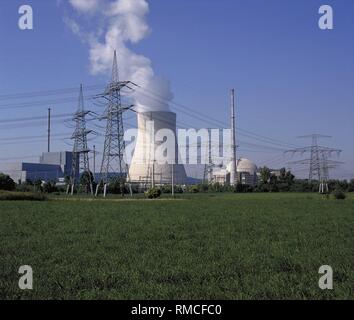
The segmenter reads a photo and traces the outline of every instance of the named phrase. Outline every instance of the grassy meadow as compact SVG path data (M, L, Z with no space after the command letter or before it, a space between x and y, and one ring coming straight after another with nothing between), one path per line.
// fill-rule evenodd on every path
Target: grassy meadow
M0 299L354 299L354 199L352 195L345 200L326 199L316 194L197 194L180 196L176 199L146 200L120 200L116 199L98 200L60 198L42 202L12 201L0 201ZM18 288L18 268L22 265L31 265L34 273L34 290L24 292ZM318 286L319 275L318 270L321 265L331 265L334 272L334 290L321 291Z

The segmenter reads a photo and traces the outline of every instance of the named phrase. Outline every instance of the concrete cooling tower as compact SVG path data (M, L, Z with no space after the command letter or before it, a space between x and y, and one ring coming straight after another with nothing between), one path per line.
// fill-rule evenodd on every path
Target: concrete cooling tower
M136 144L129 171L130 180L133 182L148 183L152 183L153 180L156 185L163 184L171 184L172 178L172 168L173 170L173 179L175 184L186 184L187 178L184 166L178 163L178 149L176 129L176 114L172 112L160 111L154 112L144 112L138 113L138 131Z

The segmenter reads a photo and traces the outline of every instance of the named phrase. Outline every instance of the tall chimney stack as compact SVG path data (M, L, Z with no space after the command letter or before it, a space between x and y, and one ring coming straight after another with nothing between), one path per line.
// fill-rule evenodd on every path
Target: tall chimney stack
M231 91L231 164L230 181L230 185L234 187L237 183L237 168L236 147L236 138L235 117L235 91L233 88Z
M48 144L47 149L48 153L50 152L51 134L51 108L48 108L48 142L47 140Z

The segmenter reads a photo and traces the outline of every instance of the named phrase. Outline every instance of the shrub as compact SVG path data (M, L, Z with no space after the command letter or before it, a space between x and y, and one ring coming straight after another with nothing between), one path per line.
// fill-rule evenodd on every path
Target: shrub
M0 173L0 190L13 191L15 189L16 185L14 181L10 178L11 177L2 173Z
M183 187L179 185L176 185L174 188L174 192L180 194L184 192Z
M192 185L194 186L190 186L188 191L191 193L199 193L199 187L196 185Z
M54 182L52 183L53 182L48 182L43 185L43 192L48 193L53 193L58 192L58 188L56 186Z
M123 177L120 177L112 179L108 185L108 192L112 194L119 194L123 195L129 193L129 190L127 185L126 184L126 179ZM102 187L104 186L99 186Z
M263 184L259 184L256 189L257 192L270 192L270 188L269 184L265 184L261 183Z
M145 196L149 199L156 199L160 197L162 192L161 191L160 189L156 188L152 188L150 189L145 192Z
M16 187L16 191L21 192L32 192L34 190L34 186L32 185L30 185L26 183L21 183L23 184L18 184Z
M209 190L209 185L205 183L203 183L199 185L199 190L202 192L208 192Z
M163 185L161 188L161 192L165 194L170 194L172 191L172 186L170 185Z
M233 189L234 192L239 193L250 193L254 191L254 190L253 186L240 183L237 183L237 184Z
M39 193L27 192L18 192L4 191L0 191L0 201L42 201L47 200L45 196Z
M335 190L333 194L334 198L338 200L344 200L346 198L346 194L341 190Z
M38 179L34 181L34 190L37 192L43 192L43 189L42 184L43 184L42 180Z
M80 191L89 194L91 191L91 185L93 190L94 189L94 185L93 184L94 178L92 172L88 171L86 171L82 173L80 179Z

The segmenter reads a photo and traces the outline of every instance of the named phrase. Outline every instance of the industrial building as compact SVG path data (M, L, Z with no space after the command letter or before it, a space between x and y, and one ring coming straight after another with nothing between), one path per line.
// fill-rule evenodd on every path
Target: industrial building
M64 152L48 152L44 153L40 156L39 163L25 163L25 162L5 164L1 166L0 171L10 176L16 183L23 182L27 180L33 181L40 180L48 182L49 181L53 181L57 182L58 180L70 175L71 171L72 163L72 152L62 151Z
M244 185L248 185L252 186L256 185L258 180L257 171L258 171L257 167L253 162L248 159L244 158L237 159L237 182L238 182ZM225 168L219 169L213 171L212 176L212 182L222 184L222 185L230 183L230 171L231 163Z
M142 112L138 113L138 132L137 141L134 154L132 160L129 171L129 177L132 182L143 184L171 184L172 180L176 184L187 184L187 178L184 166L182 164L178 164L178 148L176 130L176 114L172 112L166 112L157 111L155 112ZM166 129L174 135L174 151L175 151L165 163L157 155L156 150L163 143L155 140L153 133L157 133L160 129Z

